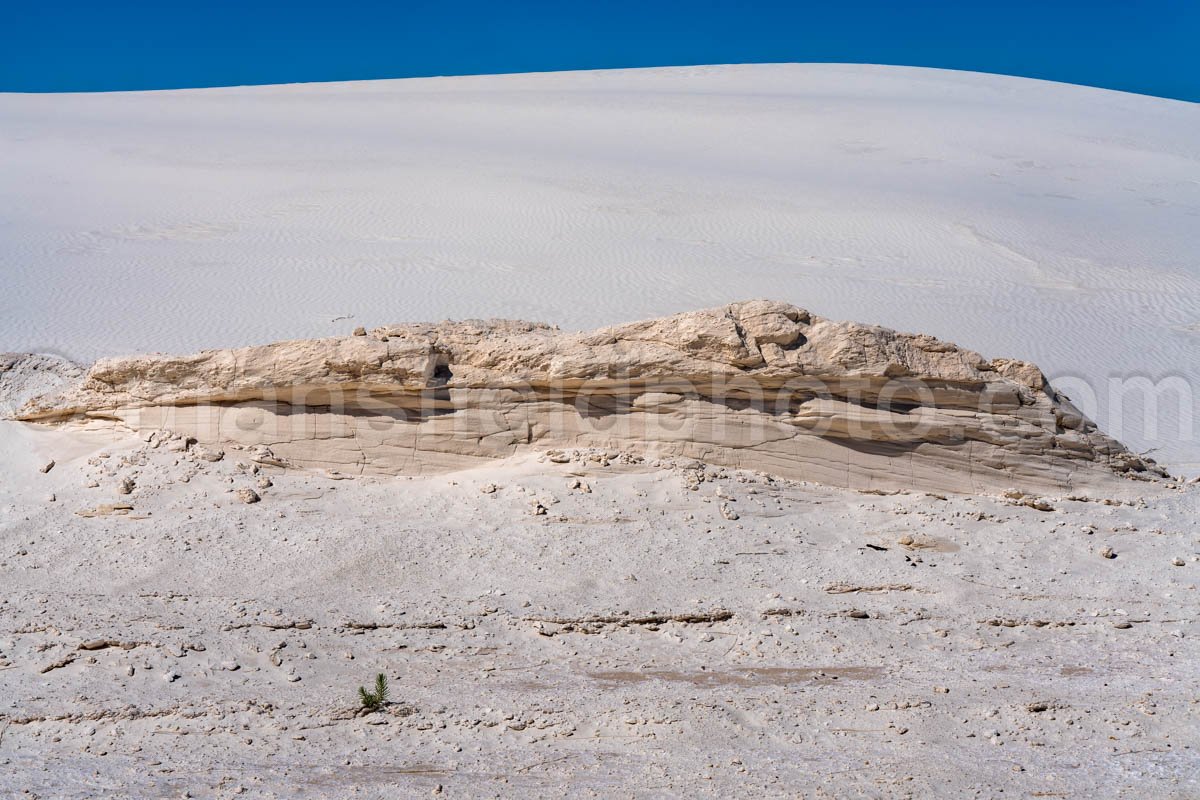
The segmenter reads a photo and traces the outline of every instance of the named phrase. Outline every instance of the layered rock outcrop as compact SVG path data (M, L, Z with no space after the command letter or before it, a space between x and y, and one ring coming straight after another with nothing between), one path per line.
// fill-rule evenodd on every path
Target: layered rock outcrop
M148 355L101 360L73 388L26 404L15 416L29 422L101 421L140 430L168 428L207 443L265 447L283 463L361 473L416 474L455 470L534 449L585 447L633 450L660 457L684 457L850 488L907 488L958 492L1067 490L1113 483L1122 476L1162 474L1151 461L1138 457L1104 434L1052 389L1038 368L1028 363L982 356L931 337L821 318L788 304L758 300L588 332L566 333L545 325L511 321L477 321L383 326L360 336L287 342L184 356Z

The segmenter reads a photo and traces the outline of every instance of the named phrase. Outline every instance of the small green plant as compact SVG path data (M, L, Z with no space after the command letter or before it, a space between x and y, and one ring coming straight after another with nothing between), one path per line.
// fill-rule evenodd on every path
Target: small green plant
M358 693L362 708L368 711L376 711L382 708L388 701L388 682L385 674L380 673L375 677L374 691L369 691L364 687L359 686Z

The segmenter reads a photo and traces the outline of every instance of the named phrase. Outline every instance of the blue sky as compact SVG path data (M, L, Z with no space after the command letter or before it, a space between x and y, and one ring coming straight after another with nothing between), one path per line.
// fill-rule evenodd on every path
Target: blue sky
M892 0L805 2L630 1L493 3L461 0L446 2L266 2L217 0L201 3L102 1L7 0L0 21L0 91L95 91L464 74L718 63L835 61L915 65L1014 74L1200 101L1200 0L1085 1L907 2Z

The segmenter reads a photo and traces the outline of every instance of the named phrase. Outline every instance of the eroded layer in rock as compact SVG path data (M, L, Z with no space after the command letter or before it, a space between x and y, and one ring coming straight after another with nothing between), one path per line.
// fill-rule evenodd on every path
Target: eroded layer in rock
M385 326L360 336L287 342L184 356L150 355L101 360L71 390L26 403L16 418L45 423L97 419L139 430L168 428L207 443L267 447L284 463L365 473L418 474L459 469L532 449L587 447L630 449L659 457L678 456L851 488L908 488L971 492L1015 487L1039 491L1097 486L1129 474L1160 475L1159 470L1102 433L1049 387L1040 370L1026 362L986 358L932 337L819 318L786 303L753 301L577 334L526 322L490 321Z

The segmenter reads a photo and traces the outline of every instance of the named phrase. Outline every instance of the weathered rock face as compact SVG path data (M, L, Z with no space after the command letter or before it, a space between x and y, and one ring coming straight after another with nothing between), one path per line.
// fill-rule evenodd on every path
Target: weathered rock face
M171 428L205 443L267 447L284 463L362 473L415 474L453 470L532 449L590 447L636 450L657 457L678 456L851 488L912 488L956 492L1069 489L1112 483L1127 474L1159 475L1158 469L1100 432L1052 389L1035 365L981 356L930 337L823 319L781 302L752 301L577 334L526 322L497 321L385 326L363 336L287 342L184 356L150 355L101 360L71 390L27 403L16 418L45 423L98 419L138 430Z
M0 353L0 418L10 415L32 398L59 390L65 386L74 384L82 379L84 372L79 366L57 355L22 353Z

